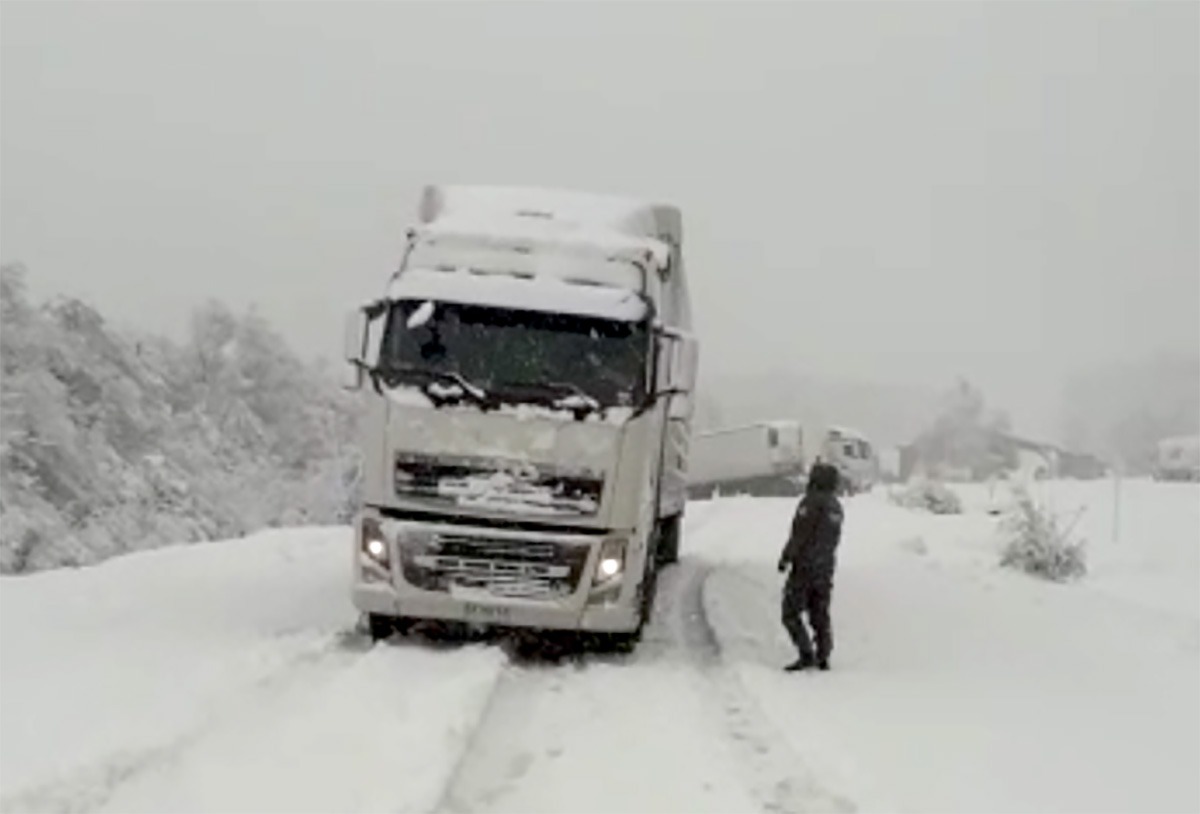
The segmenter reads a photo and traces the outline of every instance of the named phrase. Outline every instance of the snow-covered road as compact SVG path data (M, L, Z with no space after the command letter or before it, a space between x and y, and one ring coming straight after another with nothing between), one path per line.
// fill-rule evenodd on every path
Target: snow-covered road
M638 651L631 658L593 658L567 667L519 666L507 669L448 789L444 804L448 811L577 812L649 811L708 812L755 811L852 811L855 806L807 772L782 736L726 669L703 607L703 589L710 570L701 560L689 557L663 575L655 619Z
M635 655L552 661L511 657L496 645L396 642L373 647L354 631L347 597L349 534L343 529L276 530L239 541L167 549L124 557L92 568L0 581L0 808L4 811L951 811L1200 810L1200 607L1200 494L1185 487L1132 482L1124 487L1121 534L1112 542L1110 488L1101 483L1056 485L1055 500L1086 507L1083 526L1093 538L1091 576L1080 585L1048 585L995 568L994 519L981 510L946 519L895 508L878 495L851 500L833 612L838 638L832 673L791 675L777 669L791 656L777 619L780 578L772 569L793 505L785 500L724 499L690 506L682 562L663 574L654 622ZM968 494L969 507L987 504L983 494Z

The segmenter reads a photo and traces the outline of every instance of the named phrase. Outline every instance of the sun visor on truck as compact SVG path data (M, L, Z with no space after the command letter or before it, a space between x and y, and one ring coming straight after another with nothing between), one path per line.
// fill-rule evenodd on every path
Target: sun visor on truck
M549 313L562 313L624 321L639 321L647 316L647 303L634 291L621 288L573 283L546 277L525 278L504 274L481 274L464 271L438 271L414 269L396 277L388 291L388 299L443 302Z

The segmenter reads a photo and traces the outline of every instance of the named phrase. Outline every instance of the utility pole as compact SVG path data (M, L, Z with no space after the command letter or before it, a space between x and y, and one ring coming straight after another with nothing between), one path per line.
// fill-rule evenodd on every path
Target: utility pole
M1112 543L1115 545L1119 543L1120 533L1120 515L1121 493L1121 463L1117 462L1113 468L1113 502L1112 525Z

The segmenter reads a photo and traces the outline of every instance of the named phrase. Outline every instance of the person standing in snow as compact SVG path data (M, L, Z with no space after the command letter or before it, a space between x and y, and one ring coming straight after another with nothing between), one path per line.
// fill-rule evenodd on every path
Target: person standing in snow
M784 669L794 671L816 666L822 670L828 670L833 641L829 611L836 563L836 549L840 541L843 517L843 510L836 496L839 474L834 466L824 463L815 463L811 470L805 494L798 505L793 521L790 535L779 560L778 568L781 573L789 570L784 589L782 603L782 622L799 652L799 658ZM813 630L815 652L804 619L806 613Z

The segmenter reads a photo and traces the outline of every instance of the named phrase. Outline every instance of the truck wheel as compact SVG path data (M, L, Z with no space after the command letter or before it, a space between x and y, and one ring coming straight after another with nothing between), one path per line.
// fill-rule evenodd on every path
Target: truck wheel
M631 632L609 633L602 634L595 640L597 649L603 653L628 654L634 651L641 638L641 628Z
M396 630L395 620L391 617L379 614L368 614L368 626L371 639L376 642L389 638Z
M679 554L681 518L677 515L662 522L659 533L659 537L656 550L656 559L659 566L672 564L678 561Z

